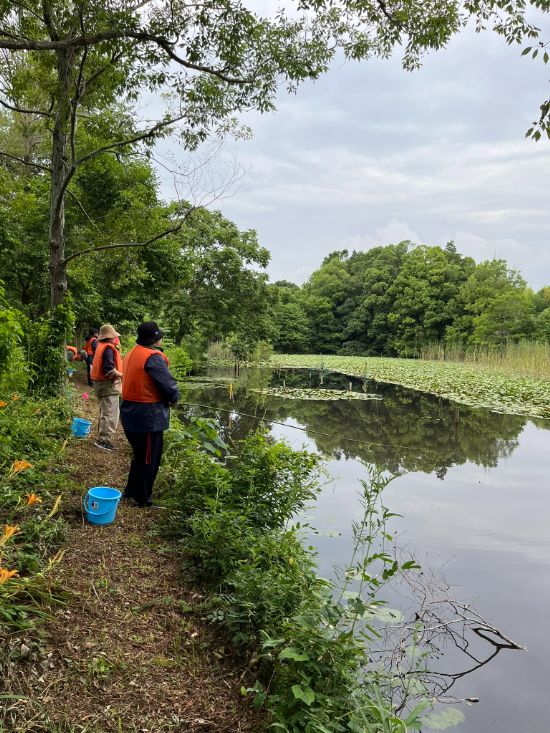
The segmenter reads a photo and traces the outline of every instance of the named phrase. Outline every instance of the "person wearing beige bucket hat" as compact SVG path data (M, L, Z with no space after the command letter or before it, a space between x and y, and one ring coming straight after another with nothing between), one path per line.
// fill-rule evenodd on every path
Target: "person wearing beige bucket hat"
M104 450L114 451L112 440L119 421L121 385L122 381L123 364L121 354L116 348L115 341L120 335L111 324L103 324L100 329L98 337L98 344L93 360L91 376L94 383L96 395L99 403L99 422L98 437L94 445Z

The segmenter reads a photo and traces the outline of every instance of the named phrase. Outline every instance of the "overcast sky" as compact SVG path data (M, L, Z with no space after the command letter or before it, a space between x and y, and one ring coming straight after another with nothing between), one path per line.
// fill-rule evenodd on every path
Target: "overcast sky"
M329 252L339 249L360 250L405 239L434 246L454 239L458 250L479 260L502 256L537 289L550 281L550 141L533 143L523 137L547 95L550 67L520 56L521 48L507 46L503 40L490 33L480 36L467 32L455 38L447 49L427 57L420 72L403 72L399 60L336 64L320 81L303 85L296 96L281 95L276 113L246 117L254 132L253 140L226 143L224 157L236 157L245 174L232 196L213 204L242 228L256 228L261 244L271 251L270 277L302 283ZM550 21L547 15L544 37L550 37Z

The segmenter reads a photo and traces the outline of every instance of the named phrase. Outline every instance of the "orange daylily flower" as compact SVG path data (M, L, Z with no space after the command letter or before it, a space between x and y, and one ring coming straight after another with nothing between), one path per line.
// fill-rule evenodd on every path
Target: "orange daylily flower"
M0 408L2 408L6 407L8 403L4 401L0 400Z
M29 506L33 506L34 504L41 503L42 499L35 493L31 493L26 495L27 496L27 500L26 505Z
M3 533L0 539L0 544L4 544L6 542L21 529L18 525L7 525L7 523L4 527Z
M16 570L10 570L2 568L0 568L0 585L4 584L5 583L13 577L18 575L18 571Z
M13 462L11 469L11 474L16 474L29 469L32 468L32 464L25 460L18 460Z

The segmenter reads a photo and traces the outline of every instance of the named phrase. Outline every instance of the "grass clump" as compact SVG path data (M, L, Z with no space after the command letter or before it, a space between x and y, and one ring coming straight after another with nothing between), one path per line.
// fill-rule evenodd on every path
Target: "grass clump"
M461 344L452 344L436 343L430 344L421 350L421 358L425 360L472 363L480 367L511 376L550 380L550 343L530 340L517 341L498 346L478 345L466 347Z

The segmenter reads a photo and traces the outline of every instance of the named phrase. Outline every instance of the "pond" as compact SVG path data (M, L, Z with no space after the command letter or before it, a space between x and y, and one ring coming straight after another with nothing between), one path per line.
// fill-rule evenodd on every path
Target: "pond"
M335 565L345 566L351 554L353 520L360 520L359 479L367 479L366 463L397 476L384 491L384 504L403 517L393 519L391 530L398 533L398 545L413 554L428 575L430 568L448 584L448 597L468 604L508 638L526 647L523 651L504 649L487 664L457 679L448 696L479 699L479 703L461 706L466 720L452 729L460 733L519 733L549 733L547 687L550 679L550 639L545 614L550 605L550 453L548 449L550 422L471 408L394 385L366 382L339 374L302 370L249 370L236 375L229 370L210 370L190 383L183 397L186 413L217 418L231 439L241 439L263 419L271 421L273 435L287 439L293 445L321 452L330 476L307 520L319 531L311 538L318 550L319 574L329 577ZM438 670L458 675L478 665L446 639ZM313 399L309 389L350 390L359 396L374 395L369 399ZM496 647L477 637L466 650L481 661L492 655ZM393 607L408 603L397 588L390 599ZM283 386L292 400L276 393Z

